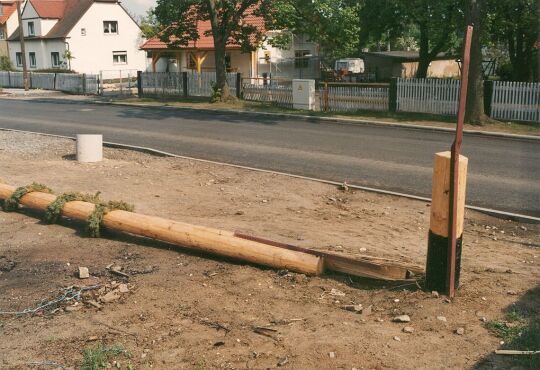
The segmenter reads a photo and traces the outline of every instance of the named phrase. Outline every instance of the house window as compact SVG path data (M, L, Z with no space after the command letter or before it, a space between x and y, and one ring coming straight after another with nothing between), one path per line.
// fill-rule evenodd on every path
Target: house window
M34 22L28 22L28 35L30 36L34 36L35 34Z
M116 21L104 21L103 24L104 33L107 34L118 34L118 22Z
M113 54L113 64L117 65L122 64L127 64L127 51L114 51Z
M309 58L308 56L312 53L308 50L298 50L296 51L295 52L295 68L307 68L309 63Z
M86 36L86 28L81 28L81 36Z
M22 53L20 52L16 52L16 63L17 67L22 67L23 63L22 62Z
M36 61L36 57L35 52L29 52L29 63L31 68L36 68L37 64Z
M59 67L60 65L60 56L59 52L51 52L51 61L52 67Z
M2 28L0 28L0 40L5 40L6 36L6 33L4 29Z

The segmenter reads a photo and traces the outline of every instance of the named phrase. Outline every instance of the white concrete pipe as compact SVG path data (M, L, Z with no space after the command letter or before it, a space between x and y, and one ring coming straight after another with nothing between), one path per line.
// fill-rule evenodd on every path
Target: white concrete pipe
M103 157L103 142L102 135L86 134L77 134L76 139L76 149L77 161L82 162L97 162L102 161Z

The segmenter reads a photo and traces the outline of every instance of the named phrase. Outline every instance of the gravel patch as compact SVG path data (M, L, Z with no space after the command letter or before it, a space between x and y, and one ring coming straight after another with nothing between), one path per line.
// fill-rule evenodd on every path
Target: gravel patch
M0 156L4 154L27 160L38 158L42 160L56 160L60 159L67 160L75 160L76 149L75 148L75 140L54 137L36 134L0 130ZM109 148L104 147L104 158L113 160L132 161L143 163L156 158L156 156L131 150Z

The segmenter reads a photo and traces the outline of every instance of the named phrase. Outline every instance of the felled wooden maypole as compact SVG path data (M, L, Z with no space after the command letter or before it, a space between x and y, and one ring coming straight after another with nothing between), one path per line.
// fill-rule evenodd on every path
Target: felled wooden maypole
M117 209L105 213L101 220L101 225L108 229L146 237L201 251L280 269L285 269L310 275L320 275L326 269L356 276L395 281L411 279L423 272L419 267L394 261L372 258L354 258L347 256L321 252L227 231L170 220L153 216L149 216ZM63 206L59 215L86 222L97 207L94 203L75 200L67 201ZM44 211L58 198L54 194L31 190L18 199L19 204L32 209ZM0 183L0 200L9 199L18 188Z

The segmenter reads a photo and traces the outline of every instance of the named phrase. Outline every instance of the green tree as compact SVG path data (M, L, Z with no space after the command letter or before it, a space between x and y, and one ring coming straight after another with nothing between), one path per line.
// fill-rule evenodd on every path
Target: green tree
M189 41L197 40L199 36L197 29L198 22L209 21L212 29L207 33L213 36L216 72L216 82L215 87L219 92L219 101L225 101L234 100L227 83L226 74L226 46L230 44L238 44L243 52L253 51L263 39L263 33L253 25L243 21L252 14L260 15L261 8L266 7L268 0L158 0L154 13L159 23L167 25L159 35L161 40L171 46L177 47L187 45Z
M516 81L532 81L535 77L538 60L534 56L538 57L538 50L535 51L535 44L540 38L540 1L536 0L486 0L487 14L487 25L490 36L492 40L506 45L511 68L510 77ZM540 76L536 76L537 80Z
M158 21L156 16L154 13L154 8L149 8L144 16L139 16L139 25L143 34L145 38L149 39L157 35L161 29L161 25Z
M0 70L3 71L13 71L14 69L11 61L8 56L0 56Z
M323 54L330 59L334 58L354 56L357 52L359 43L360 21L358 15L360 8L360 3L356 0L274 0L265 3L263 10L265 17L267 29L285 31L268 41L274 46L285 48L290 45L292 34L301 35L306 35L310 41L318 43Z
M460 10L460 0L366 0L360 12L361 27L362 31L360 36L364 46L383 39L395 40L413 30L417 37L419 53L419 63L416 77L426 78L429 65L440 52L453 52L459 44L457 36L457 30L462 23L463 14Z

